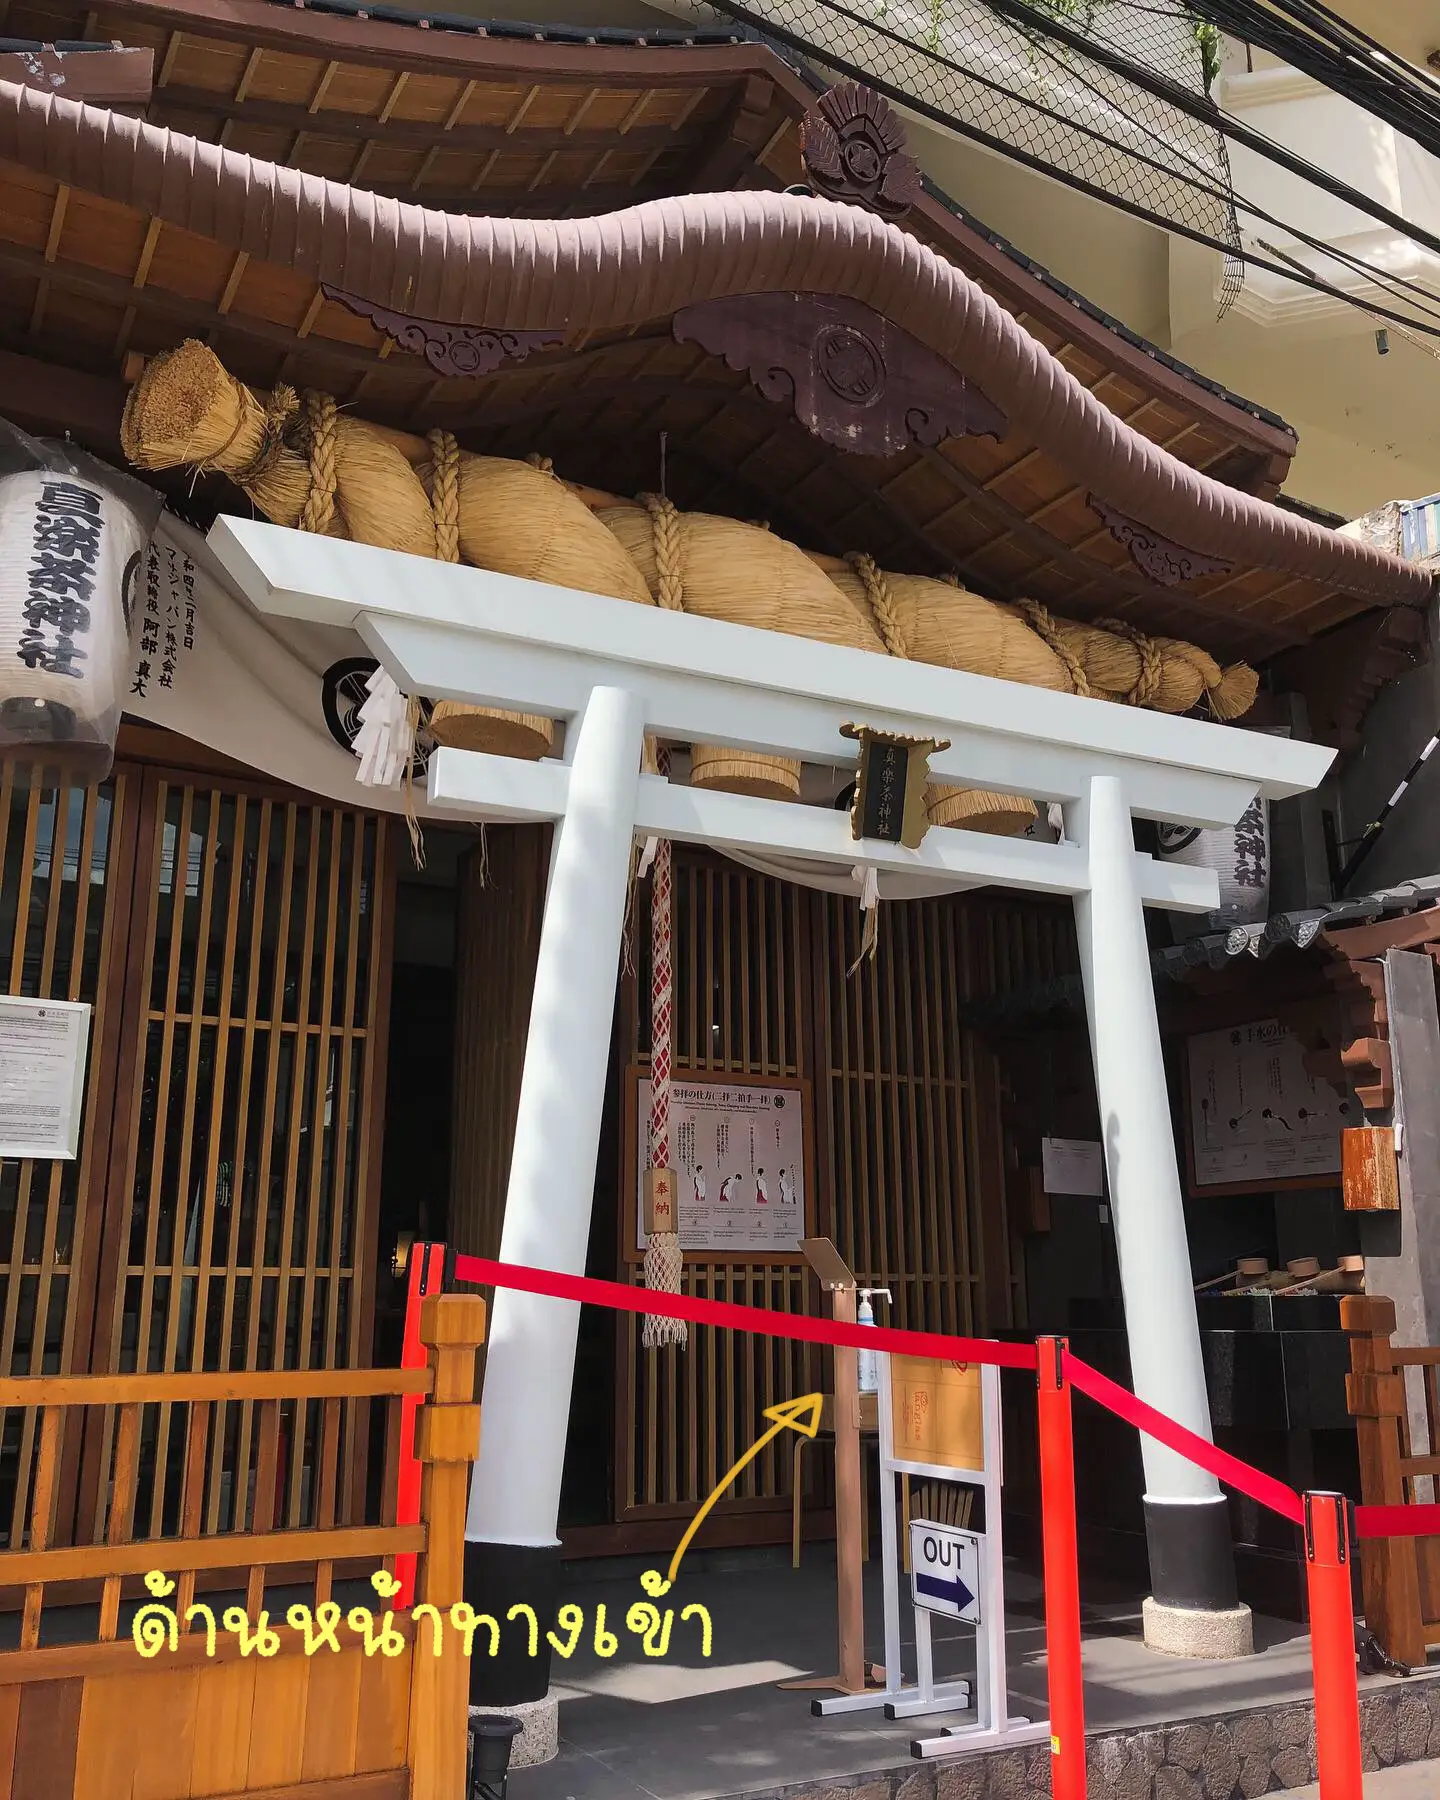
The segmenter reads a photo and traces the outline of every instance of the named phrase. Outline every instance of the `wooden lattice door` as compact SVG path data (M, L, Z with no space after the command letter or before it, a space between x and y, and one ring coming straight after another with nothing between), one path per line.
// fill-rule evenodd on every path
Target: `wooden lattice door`
M393 836L386 818L245 784L146 770L140 811L115 1118L108 1172L91 1363L94 1372L343 1367L369 1361L394 881ZM222 1529L240 1507L258 1455L250 1410L237 1408L225 1454L210 1472L206 1525ZM304 1516L318 1416L288 1421L274 1496L277 1522ZM111 1445L86 1441L77 1529L88 1536L106 1481ZM137 1454L158 1473L183 1452L177 1427L157 1409L145 1422ZM362 1468L364 1446L355 1443L350 1466Z
M55 772L41 771L30 781L7 766L0 774L0 989L9 994L90 1002L94 1010L79 1156L73 1161L0 1160L0 1375L35 1376L84 1371L89 1359L100 1235L99 1195L104 1183L114 1089L139 784L138 771L120 767L100 786L71 787ZM35 1410L11 1408L0 1414L0 1543L11 1549L17 1508L23 1509L37 1449ZM74 1456L66 1459L65 1489L73 1488Z

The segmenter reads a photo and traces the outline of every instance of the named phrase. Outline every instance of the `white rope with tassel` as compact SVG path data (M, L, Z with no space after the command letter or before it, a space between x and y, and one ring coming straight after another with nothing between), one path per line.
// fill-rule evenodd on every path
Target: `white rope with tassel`
M650 1168L663 1169L669 1166L669 1117L672 1069L673 991L672 916L673 908L672 845L663 838L655 843L651 867L651 931L652 935L651 1044L652 1101L650 1127ZM658 1293L679 1294L682 1290L683 1259L677 1232L652 1232L647 1239L643 1268L645 1285ZM642 1326L642 1345L649 1350L671 1345L686 1346L688 1335L685 1321L647 1313ZM667 773L668 755L663 749L658 756L659 773Z

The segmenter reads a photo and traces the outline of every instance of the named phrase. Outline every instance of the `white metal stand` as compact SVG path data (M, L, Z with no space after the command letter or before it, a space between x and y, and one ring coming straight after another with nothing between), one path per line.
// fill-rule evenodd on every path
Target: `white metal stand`
M912 1754L925 1759L1046 1738L1050 1725L1010 1715L1008 1701L1002 1526L1003 1453L999 1369L988 1365L980 1370L984 1426L984 1469L968 1470L896 1457L890 1356L881 1354L878 1398L886 1688L813 1701L812 1713L823 1718L883 1707L886 1717L893 1720L974 1709L975 1723L945 1726L937 1736L912 1742ZM915 1606L916 1680L904 1682L901 1643L902 1573L896 1523L900 1476L964 1482L979 1487L984 1494L985 1526L982 1566L981 1622L976 1632L976 1678L935 1681L931 1612Z

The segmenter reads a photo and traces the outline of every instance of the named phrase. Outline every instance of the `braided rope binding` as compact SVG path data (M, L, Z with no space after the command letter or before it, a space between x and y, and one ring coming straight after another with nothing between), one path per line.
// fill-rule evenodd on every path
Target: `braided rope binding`
M1145 707L1150 705L1158 695L1163 681L1164 656L1157 642L1130 622L1116 618L1103 618L1094 621L1096 627L1121 637L1132 643L1139 655L1140 671L1135 686L1124 696L1126 704Z
M861 552L846 553L845 561L860 579L866 599L889 654L899 659L909 659L909 651L901 627L886 573L879 568L872 556Z
M306 425L309 438L309 460L311 487L298 521L299 529L320 534L327 533L334 517L337 474L336 461L337 409L335 400L329 395L312 392L305 396Z
M670 840L659 840L652 870L651 907L651 1071L650 1168L670 1166L670 1112L673 1060L673 854ZM681 1293L683 1261L676 1233L653 1233L647 1244L644 1266L645 1285L660 1292ZM686 1322L647 1314L642 1329L642 1345L648 1349L687 1342ZM656 753L657 771L663 776L669 773L669 751L662 747Z
M1091 697L1091 688L1082 664L1061 635L1051 614L1043 605L1032 600L1022 599L1017 603L1018 609L1028 625L1052 650L1061 661L1071 681L1073 692L1083 697Z
M283 447L283 435L299 404L298 396L292 387L281 383L273 389L267 400L260 441L254 454L248 461L228 472L230 479L244 490L265 476ZM245 423L243 413L230 437L210 459L197 465L197 474L218 467ZM160 359L154 359L146 372L158 367Z
M461 559L459 545L459 475L460 453L457 441L451 432L436 428L430 432L427 439L431 452L432 486L431 505L435 526L437 559L449 563L459 563Z
M638 496L650 517L657 574L656 602L664 609L684 611L683 556L680 514L672 501L661 495L647 493Z

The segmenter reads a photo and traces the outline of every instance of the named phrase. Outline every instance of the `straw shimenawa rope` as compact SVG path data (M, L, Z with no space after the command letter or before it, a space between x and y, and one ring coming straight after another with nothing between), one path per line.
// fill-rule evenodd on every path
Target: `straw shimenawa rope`
M1038 815L1038 810L1030 799L948 784L930 784L926 791L927 812L934 823L1010 832L1025 829ZM887 575L866 552L849 552L843 560L859 580L867 604L890 656L910 660L910 647L901 623L900 603ZM874 955L877 908L872 907L867 914L864 954Z
M232 377L209 348L193 339L147 365L127 400L121 434L125 454L141 468L189 467L226 474L275 523L551 583L1007 679L1178 714L1204 704L1217 719L1239 718L1254 702L1259 678L1242 663L1224 669L1202 649L1111 618L1091 625L1055 617L1039 602L996 603L969 592L954 576L933 578L887 573L869 556L821 557L738 520L682 512L665 496L645 495L639 505L566 485L538 453L525 461L471 455L442 430L420 439L347 416L327 394L298 395L284 383L262 396ZM440 701L434 722L439 739L519 755L542 755L553 741L553 722ZM713 785L794 795L798 790L798 765L696 745L714 764Z
M661 495L645 493L638 496L650 518L657 575L657 582L653 591L656 603L664 609L684 611L684 580L683 576L680 515L673 502Z
M1095 621L1096 627L1126 639L1134 645L1140 657L1140 676L1135 685L1123 695L1126 704L1144 707L1152 706L1159 694L1163 678L1163 656L1157 641L1127 621L1116 618L1103 618Z
M449 431L437 429L430 432L427 440L431 453L431 505L435 520L437 560L457 564L461 562L459 535L459 473L460 453L457 441Z
M694 744L691 751L691 779L694 784L771 797L795 798L800 789L800 765L797 761L720 746ZM644 492L637 498L648 518L655 577L650 590L654 603L665 610L685 611L685 520L668 496Z
M894 658L909 659L909 650L904 638L886 577L870 555L862 552L849 552L844 559L860 578L867 601L888 652Z
M1087 698L1091 691L1083 666L1070 648L1047 608L1035 601L1021 599L1016 608L1027 624L1047 645L1062 662L1070 679L1072 692Z

